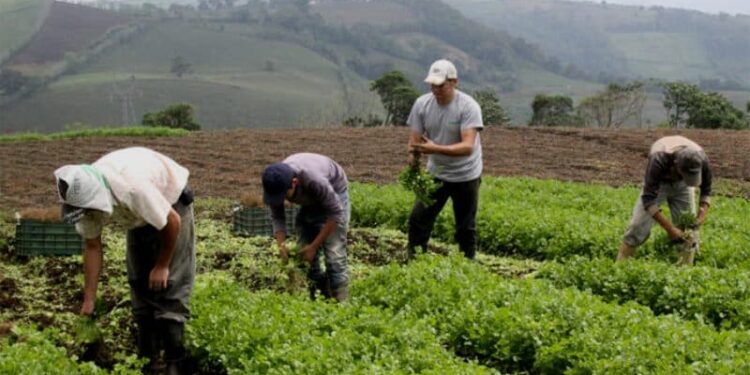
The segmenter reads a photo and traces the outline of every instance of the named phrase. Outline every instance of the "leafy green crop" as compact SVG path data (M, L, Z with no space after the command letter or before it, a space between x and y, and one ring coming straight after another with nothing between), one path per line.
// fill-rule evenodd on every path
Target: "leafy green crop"
M89 362L78 363L76 357L69 357L64 348L55 345L52 337L60 335L53 330L37 331L35 327L20 326L15 328L13 334L5 338L0 339L0 374L17 375L36 375L40 374L51 375L73 375L77 374L86 375L112 374L125 375L135 375L140 374L141 361L136 360L134 356L129 357L110 372L100 368Z
M415 153L411 163L403 169L398 178L399 183L407 190L414 193L417 200L428 206L432 205L434 202L433 194L440 188L441 183L435 180L433 176L421 167L419 153Z
M490 254L515 255L537 259L565 259L573 256L602 257L614 258L628 224L634 203L638 198L638 190L634 188L615 188L597 185L525 178L490 178L483 178L477 217L478 244L482 250ZM750 202L745 199L716 197L713 202L710 216L701 228L701 250L695 262L723 268L749 262L750 256L750 221L746 220L750 213ZM352 219L354 225L372 227L380 226L407 231L412 199L410 194L396 184L386 186L351 183ZM638 257L657 258L676 257L676 249L664 246L666 234L655 225L650 241L638 248ZM452 216L449 210L443 210L436 221L433 235L440 240L452 241L455 233Z
M412 320L403 320L368 306L339 305L305 300L289 295L264 292L251 293L225 276L214 274L199 277L192 303L194 315L188 326L188 343L198 355L210 362L219 363L231 374L401 374L412 373L435 374L473 374L492 373L491 370L458 359L442 348L433 332L426 324Z
M696 215L690 212L685 212L680 214L674 224L681 230L694 229L697 227L697 220Z
M651 309L657 314L676 314L686 319L700 320L724 329L747 329L750 325L750 272L744 269L733 268L725 269L717 269L708 267L676 268L669 264L645 261L637 259L623 263L616 263L607 259L598 259L572 258L563 264L549 263L543 266L538 273L538 277L549 279L559 288L574 287L602 296L605 300L619 302L634 301Z
M672 315L656 316L648 309L629 302L621 306L604 302L588 293L572 289L559 290L549 283L539 280L508 280L493 275L475 263L466 261L457 256L451 257L420 257L406 267L388 266L355 283L352 289L353 303L378 307L404 321L416 320L426 322L434 328L446 346L465 358L475 358L504 372L554 374L630 374L643 373L666 374L671 373L732 374L750 372L750 333L743 331L715 331L712 327L696 322L685 322Z

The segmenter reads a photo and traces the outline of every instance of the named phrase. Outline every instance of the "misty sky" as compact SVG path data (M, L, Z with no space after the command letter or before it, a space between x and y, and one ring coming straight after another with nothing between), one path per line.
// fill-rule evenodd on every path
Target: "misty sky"
M641 5L650 6L657 5L666 7L694 9L710 13L716 13L723 12L733 14L740 13L750 15L750 0L607 0L608 3L613 3L631 5Z

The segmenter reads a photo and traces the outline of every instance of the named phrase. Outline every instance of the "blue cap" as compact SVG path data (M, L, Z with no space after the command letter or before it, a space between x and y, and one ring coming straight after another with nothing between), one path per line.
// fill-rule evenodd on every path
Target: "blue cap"
M291 187L295 174L293 170L288 164L282 163L276 163L268 166L263 173L262 178L262 182L264 191L263 196L264 201L267 205L274 206L282 205L286 197L287 190Z

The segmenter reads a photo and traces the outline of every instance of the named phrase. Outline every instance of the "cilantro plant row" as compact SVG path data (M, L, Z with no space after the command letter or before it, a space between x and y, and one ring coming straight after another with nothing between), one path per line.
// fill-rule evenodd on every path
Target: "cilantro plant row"
M76 357L70 357L63 347L57 346L53 337L58 334L51 329L39 332L34 326L17 326L12 333L0 338L0 374L27 375L43 374L48 375L103 375L107 374L126 375L136 375L141 374L140 367L143 363L134 356L127 357L122 363L118 364L110 371L98 367L91 362L78 362Z
M200 277L192 302L194 317L188 325L189 344L199 358L225 369L230 374L403 374L412 373L435 374L492 374L493 370L462 360L440 346L438 339L429 325L415 319L403 320L370 306L339 305L311 301L286 294L264 292L252 293L229 278L217 273Z
M512 254L538 259L561 259L577 256L614 258L631 215L633 205L639 196L639 189L630 187L616 188L599 185L521 178L490 178L482 180L477 226L480 248L489 254L506 255ZM750 223L745 218L750 215L750 204L747 200L715 197L707 223L701 230L702 248L696 262L718 267L727 267L746 262L750 257ZM352 218L356 226L383 226L406 231L414 198L412 194L395 185L382 186L369 184L352 184ZM668 258L676 256L676 250L671 247L660 229L654 228L652 239L638 249L638 256ZM437 238L451 242L454 234L452 211L446 208L439 216L433 234Z
M587 290L609 301L619 302L634 301L649 308L657 314L676 314L686 319L702 320L719 328L732 329L747 329L750 325L750 272L740 268L719 269L708 267L676 268L672 265L659 262L650 262L636 259L625 263L616 263L608 259L597 259L575 258L566 261L565 264L547 263L539 271L536 276L550 280L560 288L575 287L581 290Z
M445 345L461 356L476 359L505 373L578 374L633 374L637 373L722 374L748 373L750 369L750 334L745 331L716 331L713 327L699 322L682 320L673 315L656 316L648 309L631 302L621 305L608 303L593 295L570 288L562 290L543 280L508 280L492 275L481 266L456 257L429 256L422 258L406 267L390 266L377 271L354 286L355 304L379 307L397 320L426 322L434 328Z

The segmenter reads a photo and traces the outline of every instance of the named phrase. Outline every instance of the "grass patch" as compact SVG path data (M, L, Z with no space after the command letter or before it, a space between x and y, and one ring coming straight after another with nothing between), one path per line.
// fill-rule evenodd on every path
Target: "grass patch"
M133 127L111 128L99 128L67 131L57 133L45 134L34 132L20 133L0 136L0 142L17 142L40 141L47 141L65 139L71 139L89 137L104 137L108 136L129 137L159 137L182 136L189 134L189 131L182 129L159 128L135 126Z

